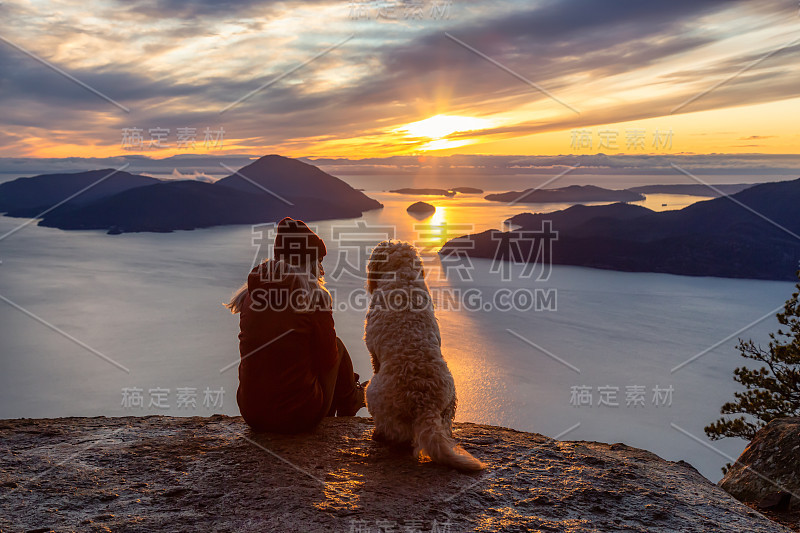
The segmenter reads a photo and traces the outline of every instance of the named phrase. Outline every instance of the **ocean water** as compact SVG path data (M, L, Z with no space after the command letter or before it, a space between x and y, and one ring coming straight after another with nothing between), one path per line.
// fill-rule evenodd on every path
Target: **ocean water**
M773 316L739 331L776 309L792 292L792 283L614 272L556 265L545 279L526 277L520 265L512 266L506 279L489 260L474 260L457 276L443 277L433 250L452 234L500 227L505 218L524 211L557 209L564 206L510 206L485 202L478 197L419 198L376 193L386 207L356 220L328 221L314 224L330 248L325 262L330 287L336 298L335 323L363 380L371 376L371 367L363 339L363 269L369 247L386 235L413 241L424 249L431 290L443 301L437 313L441 325L444 354L456 380L459 395L458 420L500 425L566 439L624 443L649 450L669 460L687 460L713 481L720 478L720 467L741 452L746 443L736 440L717 441L708 449L702 428L717 417L718 409L737 390L731 371L744 362L735 351L737 335L765 343L777 324ZM99 231L66 232L30 224L0 242L0 418L162 414L195 416L215 413L238 414L235 402L238 320L221 305L246 276L254 261L269 253L270 227L231 226L168 234L127 234L110 237ZM406 213L405 207L420 198L437 205L434 216L419 220ZM0 217L0 236L25 221ZM497 306L498 293L520 298L516 307ZM647 198L652 203L678 205L693 198ZM466 294L481 298L479 305L457 305ZM543 296L541 308L525 303L527 294ZM671 370L699 354L703 354L676 371ZM354 272L340 266L351 262Z

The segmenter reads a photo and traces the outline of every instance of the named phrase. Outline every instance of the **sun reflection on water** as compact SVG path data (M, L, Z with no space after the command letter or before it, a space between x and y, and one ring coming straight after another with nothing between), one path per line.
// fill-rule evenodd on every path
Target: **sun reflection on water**
M447 220L446 221L447 208L444 206L436 206L436 212L432 215L431 220L431 225L437 225L441 226L442 224L446 224Z
M457 233L465 228L454 227L448 218L448 208L444 206L435 206L436 209L430 218L414 225L415 232L419 238L419 242L415 243L425 253L435 253L448 241L457 236L466 232Z

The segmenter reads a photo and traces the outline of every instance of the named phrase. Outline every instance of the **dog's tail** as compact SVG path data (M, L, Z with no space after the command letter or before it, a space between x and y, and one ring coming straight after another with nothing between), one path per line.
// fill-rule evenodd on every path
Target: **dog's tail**
M444 426L444 421L440 413L424 414L414 422L413 429L416 455L428 456L435 462L465 471L476 471L486 468L484 464L461 447L451 438Z

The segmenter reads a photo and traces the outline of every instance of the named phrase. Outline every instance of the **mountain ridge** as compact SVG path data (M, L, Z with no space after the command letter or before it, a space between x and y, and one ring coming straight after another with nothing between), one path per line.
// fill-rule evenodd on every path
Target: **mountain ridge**
M8 216L28 218L42 216L39 225L69 230L93 230L104 229L114 234L129 232L166 232L210 227L219 225L276 222L285 216L313 220L360 217L364 211L381 208L382 204L351 187L345 182L308 163L273 154L261 158L228 176L213 183L190 180L161 180L110 169L66 174L39 175L33 178L21 178L0 185L0 211ZM113 174L97 183L109 173Z
M516 203L562 203L585 202L623 202L640 201L646 199L643 194L627 190L620 190L608 189L593 185L571 185L566 187L551 189L544 189L530 188L523 191L513 191L489 194L483 197L487 200L492 201Z
M108 168L82 172L46 174L29 177L23 177L0 184L0 213L29 213L32 209L35 213L28 215L10 215L14 216L32 216L58 203L67 201L75 205L84 205L101 198L110 196L137 187L155 184L162 180L153 177L129 173L123 170Z
M679 210L656 212L643 207L618 204L595 206L575 206L551 213L527 213L513 217L508 221L522 227L509 231L489 230L482 233L459 237L448 242L440 250L441 254L458 253L487 258L507 257L516 250L518 259L537 258L531 252L535 243L525 236L525 232L541 230L543 221L552 220L552 229L560 233L547 260L560 264L633 272L657 272L683 275L782 280L794 280L800 262L800 179L755 185L730 196L701 201Z

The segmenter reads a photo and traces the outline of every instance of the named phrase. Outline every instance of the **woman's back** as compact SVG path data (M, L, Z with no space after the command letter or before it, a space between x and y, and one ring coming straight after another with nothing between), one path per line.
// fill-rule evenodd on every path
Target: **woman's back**
M299 426L313 425L325 415L322 388L318 379L337 362L336 337L328 292L307 280L306 274L281 261L269 260L255 267L248 277L247 293L240 303L240 354L238 402L243 417L254 428L273 431L290 431Z

